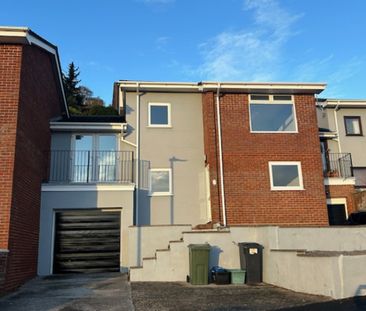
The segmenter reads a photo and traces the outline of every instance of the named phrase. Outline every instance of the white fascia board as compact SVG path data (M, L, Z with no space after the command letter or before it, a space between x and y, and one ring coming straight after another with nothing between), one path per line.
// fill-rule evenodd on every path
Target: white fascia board
M156 82L134 81L118 81L120 88L133 91L136 90L138 84L140 90L161 91L168 90L185 91L200 92L216 90L219 84L221 90L237 91L244 90L252 93L255 92L279 92L300 93L320 93L325 89L326 85L325 83L292 83L278 82L274 83L268 82L269 83L245 82L202 82L198 83L190 82Z
M63 86L62 75L57 47L45 40L42 40L36 37L29 28L25 27L8 27L0 26L0 37L17 38L21 39L21 43L31 45L35 45L50 53L54 55L55 59L56 67L57 65L58 78L60 85L63 100L67 116L70 117Z
M66 185L56 184L42 184L41 192L65 192L74 191L72 192L79 191L134 191L135 187L135 184L131 183L132 184L70 184Z
M317 103L317 106L324 108L333 108L337 107L338 108L366 108L366 99L326 99L326 101Z
M96 131L100 130L107 131L116 131L121 132L123 129L123 125L126 123L108 123L86 122L50 122L50 129L56 131L62 131L83 130L91 130Z
M326 83L311 83L295 82L297 83L289 82L242 82L203 82L203 88L209 89L212 88L216 89L218 83L220 83L220 89L236 90L245 89L249 90L250 92L261 91L287 91L295 93L299 93L307 91L310 91L314 93L319 93L326 88Z
M355 185L355 177L343 178L331 177L329 178L324 178L324 185L330 185L328 186L335 185Z
M336 132L319 132L319 137L328 138L337 138L338 136Z

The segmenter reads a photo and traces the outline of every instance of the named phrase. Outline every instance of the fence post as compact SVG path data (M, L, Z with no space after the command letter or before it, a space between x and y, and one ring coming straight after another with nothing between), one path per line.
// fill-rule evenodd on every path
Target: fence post
M89 183L89 175L90 161L90 151L88 151L87 154L88 155L87 162L87 178L86 182Z

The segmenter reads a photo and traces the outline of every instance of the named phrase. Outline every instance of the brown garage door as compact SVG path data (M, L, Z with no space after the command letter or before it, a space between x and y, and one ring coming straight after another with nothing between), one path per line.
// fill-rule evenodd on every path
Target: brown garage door
M120 271L120 212L108 212L89 210L87 211L79 211L57 212L55 226L54 267L54 273L72 273L105 272Z

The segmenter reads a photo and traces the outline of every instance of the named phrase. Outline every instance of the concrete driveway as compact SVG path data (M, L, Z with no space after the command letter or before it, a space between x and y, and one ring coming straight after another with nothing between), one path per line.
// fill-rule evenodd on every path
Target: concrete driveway
M69 275L55 276L43 278L37 278L29 282L14 293L0 299L0 310L3 311L52 311L60 310L67 311L116 310L123 311L134 310L131 299L130 285L127 281L127 276L117 273L93 274Z
M0 311L54 311L58 310L67 311L103 311L118 310L157 311L178 310L197 311L204 310L211 311L236 310L257 311L264 310L309 311L318 311L327 310L338 311L342 310L353 311L366 310L366 297L361 297L342 300L332 300L326 297L302 294L264 284L256 286L238 285L221 285L193 286L186 283L148 282L134 283L130 284L127 280L127 276L115 273L97 274L66 275L35 279L29 282L13 294L0 298Z

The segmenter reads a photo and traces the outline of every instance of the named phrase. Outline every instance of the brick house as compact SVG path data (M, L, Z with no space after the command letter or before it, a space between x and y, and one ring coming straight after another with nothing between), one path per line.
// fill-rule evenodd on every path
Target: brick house
M9 291L17 287L37 274L38 237L41 190L41 183L46 178L48 170L48 160L46 151L50 149L50 137L49 120L68 114L62 86L61 73L57 48L27 28L11 27L0 27L0 153L1 166L0 171L0 187L1 191L0 204L0 291Z

